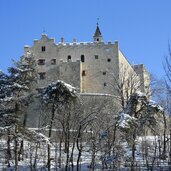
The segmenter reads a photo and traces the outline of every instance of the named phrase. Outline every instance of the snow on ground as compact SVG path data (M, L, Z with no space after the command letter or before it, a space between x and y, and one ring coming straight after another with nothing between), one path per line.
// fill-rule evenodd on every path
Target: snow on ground
M19 164L20 171L30 171L29 165L32 160L32 164L34 163L36 151L36 146L38 150L38 156L36 160L37 164L36 165L36 171L47 171L46 165L47 163L47 145L45 144L34 144L27 141L25 141L24 144L25 153L24 154L24 161L20 161ZM135 155L137 164L141 164L145 169L146 165L146 161L144 159L143 161L144 155L143 148L144 148L143 144L144 142L148 144L148 150L149 156L154 157L154 152L155 142L159 143L159 139L160 141L162 137L148 136L144 136L146 137L139 137L136 142L136 148ZM83 171L87 171L91 170L90 167L91 160L90 145L88 144L83 144L85 147L83 152L82 155L80 165L81 163L80 170ZM132 154L131 147L125 142L123 142L122 145L125 150L124 154L125 160L120 166L122 170L123 171L129 170L128 169L130 162L125 161L130 158ZM52 145L51 150L51 159L52 157L51 166L51 171L55 171L57 163L55 162L59 156L59 145L60 144L56 143ZM5 140L1 140L0 143L0 171L6 168L7 164L5 162L5 156L6 142ZM102 169L101 161L100 159L102 155L102 152L97 152L96 155L96 171ZM62 149L62 156L61 161L62 169L58 170L60 171L64 171L64 168L66 159L66 155ZM75 170L76 168L76 163L78 151L76 149L74 152L74 159ZM9 169L5 171L14 171L14 166L15 164L13 159L10 163L11 165L10 169ZM161 160L160 163L160 169L165 166L167 161ZM10 148L14 149L14 145L12 143ZM159 155L159 148L157 148L157 155ZM150 163L151 158L149 158L148 161ZM109 157L109 162L112 162ZM64 146L62 146L63 150ZM128 167L124 167L127 165ZM58 151L58 153L55 152ZM14 158L14 153L13 156ZM106 158L107 160L107 155Z

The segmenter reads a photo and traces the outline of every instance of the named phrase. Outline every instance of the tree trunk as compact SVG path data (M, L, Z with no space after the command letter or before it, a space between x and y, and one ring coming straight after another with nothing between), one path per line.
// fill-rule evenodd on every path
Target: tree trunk
M112 152L114 157L115 154L115 146L114 146L116 138L117 122L116 121L114 128L113 137L113 138L112 142L113 146ZM117 168L117 166L115 166L115 161L113 161L113 167L112 168L113 170Z
M10 143L11 139L10 138L10 131L8 130L7 143L7 163L9 168L10 166L11 152Z
M71 165L71 170L74 171L74 167L73 158L75 146L75 139L74 137L73 142L71 153L70 159Z
M81 170L80 169L80 164L81 154L81 150L79 150L77 161L77 171Z
M96 170L95 169L95 153L96 147L95 149L95 144L96 143L92 142L92 156L91 167L92 171Z
M63 134L62 132L62 137L60 138L59 147L59 156L58 163L58 167L61 168L61 164L62 160L61 162L62 158L61 155L62 157L62 144Z
M15 137L16 135L15 140L15 171L19 171L18 164L18 158L19 148L18 135L18 125L16 125L15 128L15 135L16 133Z
M168 164L171 171L171 128L169 131L169 141L170 139L169 144L169 159Z
M56 142L55 147L55 160L54 158L55 162L55 170L57 171L58 169L57 170L58 166L58 144L57 146L58 142Z
M31 151L30 156L30 171L33 171L32 161L33 153Z
M157 143L156 141L154 154L153 161L152 159L151 171L153 171L153 170L157 156Z
M48 143L48 164L47 162L48 171L50 171L51 163L50 155L51 157L50 149L50 145Z
M80 161L82 153L82 147L83 149L82 145L82 141L80 135L79 136L77 139L77 147L78 151L77 164L77 171L81 170L80 169ZM79 138L81 142L80 143L80 148L79 145ZM80 133L79 132L79 134L80 134Z
M24 148L24 142L25 141L21 140L20 148L19 151L19 155L18 153L19 157L18 155L19 161L22 160L23 160ZM21 158L21 156L22 156L22 157Z
M68 171L69 165L69 151L70 145L69 147L70 143L70 119L71 113L69 112L67 116L66 125L65 137L65 141L66 155L66 164L65 171Z
M164 112L162 112L163 116L164 126L163 139L163 148L162 155L161 157L160 155L161 159L165 160L167 156L166 155L166 132L167 128L166 117Z
M65 171L68 171L69 165L69 147L67 147L66 152L66 162Z
M68 171L69 165L69 142L70 144L69 139L70 136L69 135L69 130L67 130L67 135L65 136L67 136L66 140L65 144L66 142L66 164L65 171Z
M51 138L52 134L52 130L53 124L55 113L55 105L53 102L52 108L51 119L49 127L49 133L48 137ZM51 153L50 149L51 151L50 146L48 143L47 154L48 152L48 158L47 165L48 171L50 171L51 163Z
M34 160L33 168L36 169L37 161L38 155L37 150L38 152L38 144L39 146L38 142L36 145L36 149L35 153Z
M23 160L24 150L24 142L22 139L21 142L19 153L19 161L22 160ZM26 127L27 115L27 110L24 115L23 126L24 129ZM22 155L22 159L21 157Z
M136 151L135 140L136 139L135 130L133 134L133 138L132 151L132 158L131 167L131 171L134 171L135 169L135 149Z

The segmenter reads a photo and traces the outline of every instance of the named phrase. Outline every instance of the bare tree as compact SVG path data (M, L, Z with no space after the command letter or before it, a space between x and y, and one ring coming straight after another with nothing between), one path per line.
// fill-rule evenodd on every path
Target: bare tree
M109 79L108 80L107 85L111 92L111 94L114 94L116 98L116 101L120 102L122 108L124 108L126 105L131 95L137 91L140 91L140 87L142 86L139 77L133 69L129 67L122 64L120 67L120 71L119 75L114 69L109 68L107 71L107 75Z
M170 43L168 43L168 53L165 57L164 65L163 65L165 72L166 76L165 79L166 89L165 87L166 92L164 98L165 96L164 106L167 114L168 114L167 118L168 116L170 117L171 112L170 101L171 103L171 50ZM170 151L171 147L171 129L170 125L171 123L170 118L169 119L166 119L170 121L169 122L167 126L168 127L169 135L170 135L169 138L169 143L170 141L169 148L169 164L171 168L171 151L170 153L171 149ZM165 139L165 145L166 143L167 139L166 141ZM164 118L165 120L165 117Z
M166 83L169 94L171 94L171 61L170 63L171 59L171 52L170 43L168 46L168 55L166 56L165 57L164 69L166 74Z

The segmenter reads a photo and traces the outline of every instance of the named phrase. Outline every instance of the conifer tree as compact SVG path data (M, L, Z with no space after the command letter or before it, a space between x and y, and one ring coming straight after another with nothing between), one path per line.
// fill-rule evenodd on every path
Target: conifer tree
M34 84L35 78L36 76L35 63L33 54L32 54L28 52L23 56L19 62L14 62L14 66L9 68L8 71L9 71L9 75L8 76L2 72L0 72L0 105L1 103L0 112L1 116L0 123L1 127L10 127L8 134L11 134L10 130L14 129L13 133L15 141L15 169L18 170L19 140L19 132L22 133L26 124L27 114L27 108L30 103L33 99L33 93L31 93L35 85ZM8 140L8 152L10 152L10 148L9 146L10 142L9 137ZM23 146L23 142L21 139L21 146ZM23 120L22 122L22 118L24 118Z

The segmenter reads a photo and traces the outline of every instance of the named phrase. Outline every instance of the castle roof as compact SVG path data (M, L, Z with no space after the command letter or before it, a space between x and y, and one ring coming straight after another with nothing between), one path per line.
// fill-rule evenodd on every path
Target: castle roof
M98 25L98 23L96 29L94 36L95 37L103 36L102 35L100 31L100 29Z

